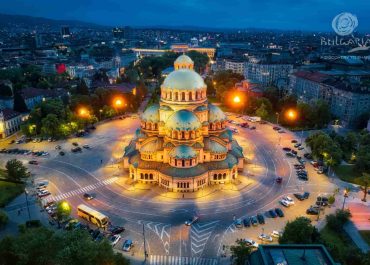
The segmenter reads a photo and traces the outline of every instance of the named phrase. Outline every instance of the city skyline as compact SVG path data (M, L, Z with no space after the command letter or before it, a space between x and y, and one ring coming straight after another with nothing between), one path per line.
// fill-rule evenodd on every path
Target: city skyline
M21 15L28 15L63 20L77 20L109 26L119 26L126 25L140 27L167 27L191 27L223 29L231 28L238 29L246 28L315 31L331 31L331 22L336 15L343 12L349 12L357 16L359 21L358 31L363 32L369 30L370 20L367 14L370 9L370 4L364 1L356 0L349 3L331 0L324 3L316 0L302 1L283 0L278 3L270 0L265 0L256 2L233 0L231 5L225 7L224 1L184 1L177 3L165 0L161 0L153 2L144 0L139 7L134 3L126 3L125 1L111 0L103 2L81 0L76 3L69 0L57 3L40 0L36 5L24 0L18 0L3 4L0 8L1 13Z

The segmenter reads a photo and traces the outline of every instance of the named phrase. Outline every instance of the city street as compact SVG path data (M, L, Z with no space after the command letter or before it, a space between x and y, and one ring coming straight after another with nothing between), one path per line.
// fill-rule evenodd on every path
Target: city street
M81 203L88 205L107 215L114 225L121 225L127 228L116 248L121 250L123 240L129 238L133 240L135 246L130 255L142 259L145 247L150 264L162 264L166 262L191 259L204 264L217 264L223 251L228 255L228 247L234 243L237 238L250 238L259 243L258 235L263 232L268 234L275 230L280 231L287 221L305 214L306 208L315 203L316 195L324 193L333 193L336 187L325 175L318 175L310 164L306 162L306 168L309 174L309 181L298 180L293 166L298 160L285 156L282 146L292 147L293 134L288 132L282 133L273 130L270 124L255 124L255 130L239 127L235 137L243 148L245 156L249 162L239 175L240 181L217 189L211 187L196 196L187 193L183 197L157 187L141 184L128 184L127 172L123 170L119 162L125 147L133 137L135 131L139 126L139 120L136 115L122 120L115 120L101 124L87 136L60 142L46 142L9 145L7 141L1 143L1 148L17 148L48 151L51 155L44 157L35 157L23 155L0 154L2 163L14 157L27 164L35 179L48 179L52 200L67 200L74 209ZM235 219L263 213L267 224L246 228L237 228L234 223ZM279 204L279 198L289 195L295 199L295 205L286 208ZM266 211L280 207L285 212L285 217L272 219ZM293 193L307 191L311 193L310 200L299 201L294 198ZM88 144L90 149L83 148L82 153L72 153L70 150L74 141L81 145ZM199 221L191 226L185 226L184 222L196 215L199 216ZM82 196L86 191L96 197L90 201L85 201ZM60 145L65 152L64 156L59 156L59 150L55 150L55 145ZM37 160L39 165L28 165L28 160ZM14 211L26 205L11 205ZM240 122L244 121L234 116L228 118ZM275 181L277 175L283 179L280 184ZM325 212L335 211L335 206ZM311 218L316 223L317 215ZM71 214L76 217L76 209ZM298 151L302 156L305 150Z

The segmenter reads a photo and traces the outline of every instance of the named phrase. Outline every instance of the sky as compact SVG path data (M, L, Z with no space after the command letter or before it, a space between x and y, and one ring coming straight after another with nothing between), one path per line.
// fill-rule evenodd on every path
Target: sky
M345 12L349 12L357 16L359 23L357 31L370 31L370 0L364 0L66 0L0 0L0 13L37 16L55 19L70 19L79 20L112 26L121 26L125 25L136 26L189 26L219 28L263 28L290 30L331 31L331 20L338 14Z

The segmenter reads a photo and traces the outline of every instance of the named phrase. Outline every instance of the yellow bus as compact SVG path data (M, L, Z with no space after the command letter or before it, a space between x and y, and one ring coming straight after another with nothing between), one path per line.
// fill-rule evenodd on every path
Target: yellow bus
M108 224L109 218L103 214L83 204L79 204L77 208L77 212L78 216L101 228L106 228Z

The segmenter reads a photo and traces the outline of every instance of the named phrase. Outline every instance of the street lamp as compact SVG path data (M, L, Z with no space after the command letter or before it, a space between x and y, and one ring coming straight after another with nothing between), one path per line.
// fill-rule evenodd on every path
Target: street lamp
M101 116L103 111L102 109L99 109L99 120L101 120Z
M343 200L342 211L344 210L345 202L347 197L348 197L349 190L350 189L346 188L344 190L344 195L342 196L344 196Z
M234 103L240 103L241 101L241 100L239 96L235 96L233 99Z
M276 124L279 125L279 116L280 116L279 112L276 112L277 120L276 119Z
M29 221L31 220L30 210L29 209L28 194L29 193L27 189L25 188L24 190L26 198L26 202L27 208L28 213Z
M81 107L78 111L78 115L81 117L85 117L89 116L89 112L85 107Z

